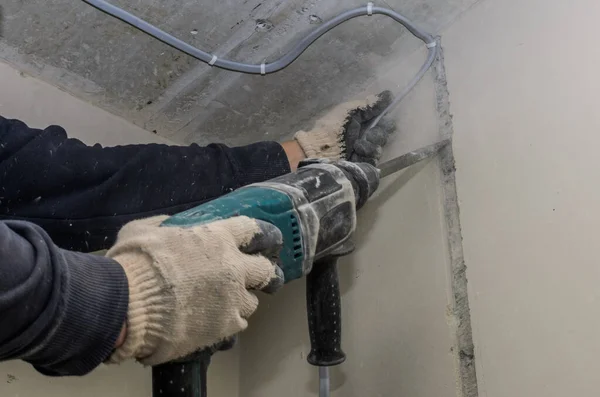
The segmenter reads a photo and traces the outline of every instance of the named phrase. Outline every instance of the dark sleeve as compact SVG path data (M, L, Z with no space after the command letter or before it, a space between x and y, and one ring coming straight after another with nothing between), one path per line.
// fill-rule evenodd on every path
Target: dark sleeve
M233 149L217 143L203 148L194 144L190 146L173 146L154 144L110 147L88 146L76 139L68 139L64 129L54 125L43 130L33 129L17 120L0 119L0 219L13 219L30 221L43 227L59 247L74 250L88 252L106 248L112 244L119 229L130 220L161 214L173 214L210 200L244 185L269 179L290 172L289 164L282 146L275 142L263 142Z
M112 351L126 317L128 302L128 283L124 272L119 264L105 257L66 251L55 246L45 232L37 225L20 221L0 221L0 360L22 359L32 364L41 372L48 375L82 375L88 373L106 359Z

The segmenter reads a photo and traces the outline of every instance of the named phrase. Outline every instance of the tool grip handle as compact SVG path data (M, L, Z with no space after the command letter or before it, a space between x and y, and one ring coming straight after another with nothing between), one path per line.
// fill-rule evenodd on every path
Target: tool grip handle
M176 361L169 362L156 366L152 368L152 392L153 397L207 397L207 372L211 361L212 355L218 351L223 351L231 349L235 344L237 338L234 336L209 347L204 348Z
M152 397L207 397L207 392L206 386L207 382L207 372L209 361L201 360L183 362L171 362L152 367Z
M328 257L315 262L311 271L306 278L306 287L308 322L311 345L311 351L306 360L311 364L317 366L330 366L342 363L346 357L341 348L341 304L337 263L337 257Z

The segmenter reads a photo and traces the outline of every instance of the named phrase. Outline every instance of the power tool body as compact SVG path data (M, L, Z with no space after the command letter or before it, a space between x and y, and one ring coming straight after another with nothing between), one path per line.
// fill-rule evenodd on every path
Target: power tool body
M219 198L171 217L164 222L163 226L189 227L242 215L268 222L278 227L283 235L283 247L280 253L280 266L283 271L286 283L304 276L310 272L315 261L329 255L335 255L337 250L342 249L356 227L356 208L364 203L377 188L379 181L379 170L368 164L341 161L336 163L316 162L301 166L297 171L271 180L246 186Z
M283 236L283 243L278 262L286 283L308 275L316 264L322 267L308 283L307 302L312 348L311 357L315 358L314 365L322 364L316 357L322 353L329 357L332 352L338 362L344 361L339 344L341 321L339 310L340 300L335 263L329 265L322 261L349 253L354 248L350 238L356 227L356 209L363 205L379 185L379 170L369 164L345 162L329 162L321 160L310 160L301 164L297 171L268 181L245 186L219 198L168 218L162 226L190 227L236 216L246 216L272 223L279 228ZM182 360L153 367L153 396L158 397L205 397L207 393L206 384L206 373L212 353L232 347L231 341L226 341ZM317 275L324 283L316 284L312 281ZM335 289L331 290L331 277L335 278ZM331 335L336 335L336 341L332 340Z
M306 282L308 325L311 347L307 360L311 364L319 367L323 374L322 386L328 384L327 367L339 364L346 359L341 347L341 319L340 296L336 258L349 253L354 249L351 237L356 228L356 212L378 188L380 177L384 177L434 155L449 142L442 141L395 158L376 167L365 163L355 163L344 161L310 160L302 162L297 171L271 180L246 186L214 200L168 218L161 226L170 227L190 227L236 216L246 216L271 223L281 230L283 237L283 245L278 260L278 266L282 269L285 283L306 276ZM233 347L233 340L227 340L177 361L153 367L153 397L207 397L206 372L213 353Z

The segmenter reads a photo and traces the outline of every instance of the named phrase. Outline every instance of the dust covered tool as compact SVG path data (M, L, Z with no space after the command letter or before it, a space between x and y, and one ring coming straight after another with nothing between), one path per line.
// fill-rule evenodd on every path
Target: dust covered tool
M356 203L364 203L376 189L379 182L379 171L369 164L314 162L305 164L295 172L267 181L246 186L214 200L171 217L164 222L162 226L190 227L236 216L243 215L271 223L281 230L283 237L283 247L280 252L278 265L283 272L285 283L309 274L316 260L345 250L344 245L356 228ZM189 359L160 365L153 368L153 396L158 397L206 397L206 371L212 354L224 347L217 345L193 355Z
M302 163L297 171L271 180L246 186L219 198L171 217L164 222L162 226L190 227L241 215L269 222L282 230L283 244L278 263L286 283L307 275L307 307L311 340L311 354L307 357L310 363L324 368L344 362L345 356L341 349L341 322L340 299L335 258L350 253L354 247L350 239L356 228L356 210L362 207L379 186L380 170L369 164L343 161L309 160ZM206 373L211 355L232 345L228 341L192 355L186 359L153 367L153 396L158 397L206 397ZM435 154L446 141L407 154L381 165L381 174L388 175Z
M319 367L319 397L330 397L330 384L329 367L340 364L345 361L346 356L341 347L342 330L341 303L337 265L337 258L352 251L353 245L349 239L345 243L345 249L338 250L318 259L315 263L311 272L306 278L306 291L308 323L311 346L311 350L306 360L311 364ZM433 156L449 143L447 139L397 157L382 163L378 167L378 178L383 178ZM355 209L359 209L366 199L358 201Z
M399 171L435 155L443 148L449 144L450 140L442 140L442 141L429 145L394 158L388 161L379 164L380 178L383 178Z

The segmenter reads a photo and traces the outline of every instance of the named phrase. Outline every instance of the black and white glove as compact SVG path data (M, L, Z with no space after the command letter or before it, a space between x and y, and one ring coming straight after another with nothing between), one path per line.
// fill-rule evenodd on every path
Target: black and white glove
M373 129L368 129L369 124L386 109L393 99L391 91L385 91L375 96L371 96L363 100L347 102L339 105L329 111L315 123L315 127L308 131L299 131L295 134L295 138L308 158L325 158L333 160L347 160L355 162L364 162L376 165L389 138L396 128L395 123L391 120L383 118Z

